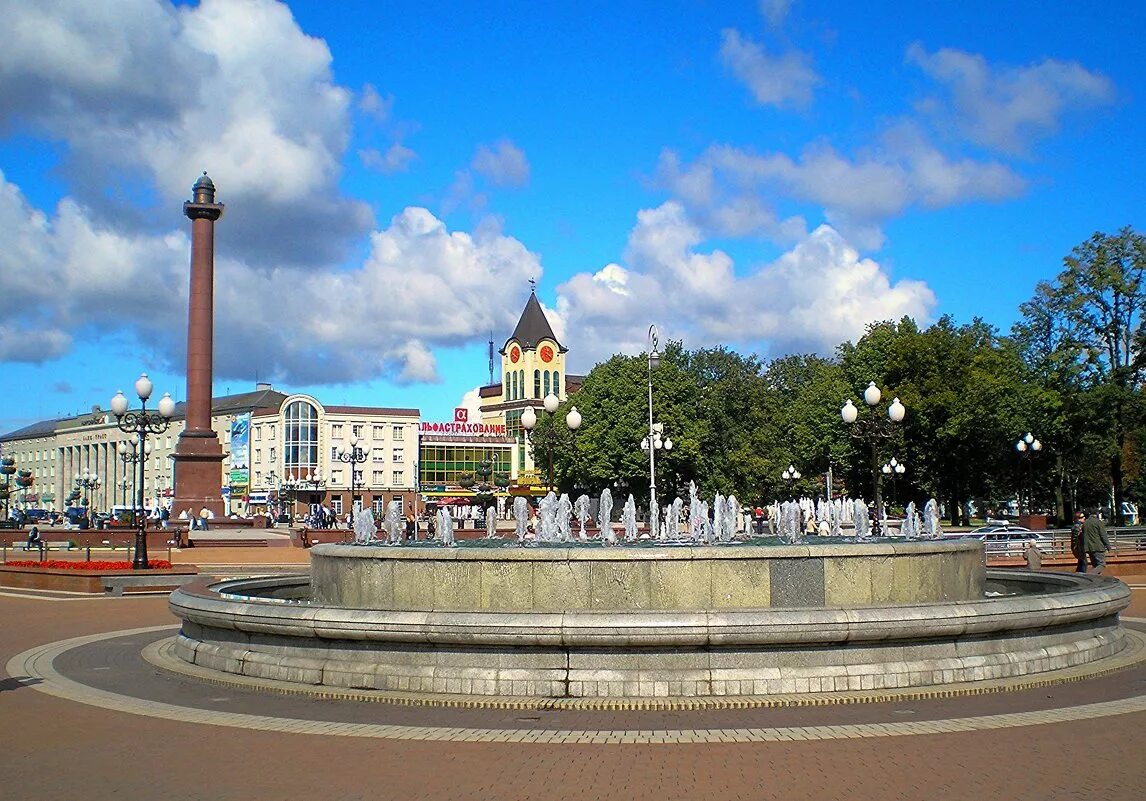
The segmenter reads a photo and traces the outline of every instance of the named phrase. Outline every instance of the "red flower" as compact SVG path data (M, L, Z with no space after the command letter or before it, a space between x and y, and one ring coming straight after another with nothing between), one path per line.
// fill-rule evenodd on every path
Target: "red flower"
M90 570L132 570L132 564L127 561L105 561L101 560L83 561L59 560L53 559L44 561L22 560L10 561L5 564L10 567L57 569ZM171 569L171 563L166 560L149 560L148 569Z

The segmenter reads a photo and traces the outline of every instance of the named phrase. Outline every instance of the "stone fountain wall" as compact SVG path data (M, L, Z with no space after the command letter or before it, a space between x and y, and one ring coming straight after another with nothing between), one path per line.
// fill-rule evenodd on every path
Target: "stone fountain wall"
M312 549L312 591L315 602L336 607L415 611L570 611L701 610L826 607L849 608L972 600L982 596L985 569L981 545L972 541L932 541L848 545L597 548L392 548L323 544Z

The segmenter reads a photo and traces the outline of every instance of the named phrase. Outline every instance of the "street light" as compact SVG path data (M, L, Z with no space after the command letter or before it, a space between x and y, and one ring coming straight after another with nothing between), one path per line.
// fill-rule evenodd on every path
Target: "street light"
M146 404L153 391L153 384L144 372L135 383L134 388L141 403L140 411L129 411L129 401L122 391L118 391L111 401L111 410L115 414L117 425L121 431L135 435L138 441L133 444L138 465L136 487L136 508L135 515L137 526L135 548L132 565L132 569L147 569L148 565L144 507L144 490L146 458L150 451L148 436L162 434L167 430L175 411L175 403L166 392L158 403L158 413L147 409ZM122 457L125 450L120 450Z
M642 448L648 451L650 464L649 534L653 540L658 538L657 524L658 526L659 509L656 498L656 483L655 460L656 451L662 447L661 436L664 425L654 422L653 413L653 383L652 378L653 370L658 368L661 362L659 331L653 323L648 332L647 370L648 412L648 435L642 442ZM672 448L672 441L667 439L663 443L666 451Z
M358 484L356 466L366 462L368 457L369 449L360 447L363 441L359 436L353 434L350 440L350 449L340 448L334 455L336 460L350 465L351 475L351 493L349 517L350 528L354 527L354 496Z
M84 505L89 508L89 512L94 512L94 506L91 502L91 494L100 487L100 481L97 473L91 472L87 467L81 472L76 472L74 479L76 490L81 490L88 494L88 497L84 499Z
M3 482L0 486L0 500L2 500L4 505L4 519L8 519L10 510L9 506L12 489L11 478L16 472L15 460L10 457L3 457L0 461L0 474L3 478Z
M892 498L892 504L896 504L896 479L905 473L906 467L893 457L890 461L884 464L881 469L882 474L891 477L893 493Z
M527 407L521 415L521 425L528 432L532 432L538 422L538 416L532 407ZM570 432L575 433L582 423L582 415L577 411L576 407L572 407L565 417L565 423ZM554 393L548 393L543 400L543 410L549 414L555 414L560 405L560 401ZM549 489L554 489L553 446L552 438L547 448L548 484Z
M877 447L880 440L890 438L894 432L893 424L900 423L905 415L905 407L896 396L889 406L886 420L874 412L882 397L881 391L872 380L863 393L864 401L870 413L861 418L857 408L849 398L841 409L841 417L846 424L853 425L852 435L870 445L870 462L876 512L875 532L879 533L882 525L883 513Z
M802 477L801 473L795 468L793 464L789 464L789 466L782 472L781 477L787 482L788 486L789 496L792 497L794 483Z
M1042 444L1031 432L1027 432L1024 436L1017 440L1014 447L1020 457L1025 460L1027 467L1027 514L1030 515L1032 511L1033 493L1033 459L1038 456L1042 449ZM1020 491L1019 515L1023 515L1022 493Z

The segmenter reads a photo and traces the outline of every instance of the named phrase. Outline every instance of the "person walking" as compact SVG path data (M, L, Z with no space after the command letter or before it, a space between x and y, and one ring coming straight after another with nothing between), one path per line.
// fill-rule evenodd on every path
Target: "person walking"
M1070 546L1071 552L1076 560L1076 572L1085 573L1087 569L1086 551L1084 545L1083 531L1085 518L1085 515L1081 510L1075 513L1075 519L1071 529Z
M1085 551L1087 557L1096 574L1103 574L1105 566L1105 553L1110 550L1110 544L1107 534L1105 525L1100 515L1095 510L1091 510L1084 521L1082 534Z

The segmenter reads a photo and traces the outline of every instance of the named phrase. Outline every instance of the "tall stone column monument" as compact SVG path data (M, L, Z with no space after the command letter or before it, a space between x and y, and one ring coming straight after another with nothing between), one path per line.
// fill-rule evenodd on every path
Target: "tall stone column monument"
M192 222L187 353L186 426L179 438L175 452L175 495L173 509L175 515L186 509L192 516L205 507L222 517L225 509L221 493L223 452L217 435L211 425L211 411L213 364L213 318L214 224L222 215L224 206L215 202L215 186L205 172L193 185L193 200L184 203L183 212Z

